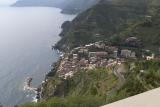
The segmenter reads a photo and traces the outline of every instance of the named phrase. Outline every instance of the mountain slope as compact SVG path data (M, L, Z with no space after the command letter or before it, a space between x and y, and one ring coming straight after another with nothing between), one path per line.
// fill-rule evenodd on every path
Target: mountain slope
M144 22L146 18L146 16L150 16L151 14L151 17L159 13L158 12L157 10L160 4L158 0L112 0L114 1L108 0L101 0L98 4L89 9L83 13L77 16L77 18L70 23L70 27L66 30L65 28L63 33L62 31L62 40L58 42L56 46L55 47L62 50L70 49L74 47L90 43L91 42L107 39L109 39L114 36L112 35L117 35L121 32L128 28L129 29L133 28L133 26L129 26L129 24L136 24L140 23L140 21ZM130 36L136 36L134 35L125 35L125 37ZM149 45L155 45L150 43L149 43ZM148 43L148 40L144 41ZM144 35L139 35L142 36L146 36ZM119 37L121 38L120 34Z
M141 6L145 5L150 6L152 5L153 7L153 5L156 6L160 5L160 1L158 0L112 0L113 5L114 4L118 4L122 5L126 4L124 5L130 5L137 6L135 5ZM108 0L106 0L106 1L107 1Z
M114 34L120 31L123 27L122 25L126 24L127 23L131 20L136 19L138 20L141 16L142 15L146 14L146 9L145 11L144 7L134 7L123 5L125 6L117 5L113 5L109 3L100 3L95 6L81 14L77 16L75 20L74 19L70 25L70 28L65 33L63 31L63 35L64 34L62 40L55 46L58 48L66 49L66 45L68 49L69 48L72 48L81 45L96 41L103 40L106 38L106 39L110 37ZM136 10L138 9L139 11Z
M155 10L157 11L151 11L153 12L149 14L151 15L146 16L141 20L134 22L136 23L131 23L127 24L127 26L123 29L124 30L120 32L116 35L122 36L121 37L123 40L128 37L131 36L135 36L141 40L143 44L144 47L151 50L155 51L155 52L159 50L160 44L160 30L159 32L160 26L160 17L159 10L160 12L160 7Z

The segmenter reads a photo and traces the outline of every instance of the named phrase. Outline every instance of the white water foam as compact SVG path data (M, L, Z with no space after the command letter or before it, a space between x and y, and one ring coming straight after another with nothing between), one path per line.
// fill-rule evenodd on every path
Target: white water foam
M38 101L39 100L35 97L37 97L37 92L38 94L37 90L36 92L37 88L30 87L26 84L28 84L27 81L27 79L24 83L24 85L23 90L29 94L26 95L27 99L28 97L32 97L32 102L37 103Z

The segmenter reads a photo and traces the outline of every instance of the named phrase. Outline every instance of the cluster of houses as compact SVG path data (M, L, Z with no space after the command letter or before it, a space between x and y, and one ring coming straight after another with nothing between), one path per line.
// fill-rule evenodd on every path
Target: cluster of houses
M121 49L115 46L109 46L104 43L105 42L100 41L98 42L92 43L87 45L75 48L69 53L65 53L67 54L63 55L62 60L58 69L58 72L59 76L65 79L69 78L67 77L72 77L74 73L80 70L89 69L94 69L100 67L106 67L110 66L114 64L120 64L126 59L130 59L128 58L135 59L136 59L136 52L133 51L126 48ZM136 45L134 44L136 43L132 42L133 45ZM136 39L134 38L133 38L131 39Z
M90 69L94 69L100 67L108 67L113 65L120 64L126 60L127 59L137 59L137 54L135 51L135 47L139 47L141 44L139 40L135 37L131 37L126 39L125 44L127 44L127 46L125 47L111 46L104 43L106 42L101 41L93 43L83 46L75 48L68 53L64 53L66 54L62 56L62 58L58 71L59 76L65 79L72 77L74 73L81 70ZM147 60L151 60L155 58L154 54L150 55L152 56L145 56L143 57Z

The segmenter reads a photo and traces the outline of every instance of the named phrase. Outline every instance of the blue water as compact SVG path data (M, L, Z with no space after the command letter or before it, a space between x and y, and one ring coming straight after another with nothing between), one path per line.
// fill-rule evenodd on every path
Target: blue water
M65 15L60 13L61 10L56 8L36 7L19 8L11 7L0 7L0 101L4 107L12 107L17 104L28 102L32 101L34 94L23 90L25 80L28 76L33 78L33 86L36 87L39 85L44 78L46 72L50 71L50 65L57 60L59 56L56 50L51 51L51 45L55 44L60 38L58 35L62 29L60 27L63 22L67 20L71 20L75 17L72 15Z

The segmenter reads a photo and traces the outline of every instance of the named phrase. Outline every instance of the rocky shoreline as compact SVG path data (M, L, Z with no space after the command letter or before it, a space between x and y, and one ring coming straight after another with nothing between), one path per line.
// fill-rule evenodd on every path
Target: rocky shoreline
M38 89L37 92L37 96L36 97L38 102L44 100L42 99L46 99L42 96L44 96L44 92L43 92L45 87L49 80L49 78L54 77L56 74L60 63L62 58L62 52L61 52L58 50L57 50L60 54L60 58L55 62L51 65L51 70L45 75L45 79L43 80L41 84L37 89Z
M48 79L55 76L57 72L59 66L64 54L65 54L65 50L64 50L61 48L57 46L57 44L59 41L56 43L56 44L51 46L51 47L52 50L56 50L59 54L59 59L55 62L52 64L51 65L51 69L45 76L45 78L40 85L36 88L35 89L36 97L35 95L34 102L38 102L43 100L44 99L46 98L43 98L43 90L45 86L48 82ZM69 21L65 21L61 26L62 31L60 32L59 36L62 37L61 39L63 38L64 34L64 33L68 32L66 30L67 27L69 27L71 22Z

